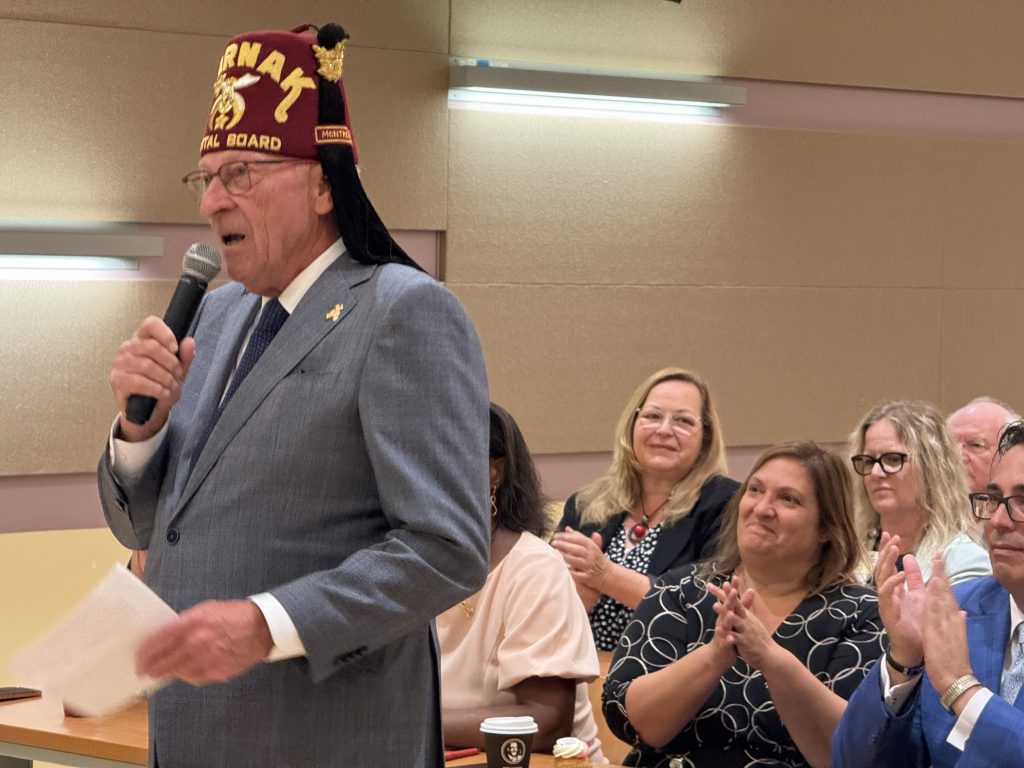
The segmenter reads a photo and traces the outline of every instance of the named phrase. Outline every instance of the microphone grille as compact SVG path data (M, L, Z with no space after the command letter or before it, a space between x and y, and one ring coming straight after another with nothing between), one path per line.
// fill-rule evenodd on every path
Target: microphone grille
M219 272L221 268L221 256L219 252L214 246L204 243L194 243L186 251L182 265L183 273L208 281L212 280Z

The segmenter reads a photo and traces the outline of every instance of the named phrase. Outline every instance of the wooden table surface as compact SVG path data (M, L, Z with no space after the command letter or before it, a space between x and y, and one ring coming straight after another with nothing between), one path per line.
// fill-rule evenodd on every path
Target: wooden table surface
M147 764L148 742L148 728L145 702L141 701L118 713L102 718L77 718L63 717L60 705L41 699L0 703L0 741L143 766ZM482 753L446 763L451 768L486 764L486 756ZM531 756L530 768L551 768L554 758L549 754L536 753Z
M44 749L144 766L147 762L148 748L148 728L145 702L140 701L123 711L103 718L76 718L64 717L60 703L41 699L0 703L0 742L8 742Z

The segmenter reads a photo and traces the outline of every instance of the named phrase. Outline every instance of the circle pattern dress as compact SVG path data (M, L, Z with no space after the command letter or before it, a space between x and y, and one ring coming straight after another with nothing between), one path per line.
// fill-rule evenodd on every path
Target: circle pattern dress
M707 581L720 586L731 574L716 573L705 582L694 566L671 573L648 593L629 622L616 649L604 689L604 714L613 733L635 746L633 765L651 768L751 768L755 766L782 766L797 768L808 766L778 716L762 674L739 659L725 674L693 718L660 750L642 742L625 714L625 697L630 684L638 677L657 671L710 642L715 628L714 597L706 588ZM873 588L849 583L806 596L773 633L772 639L799 659L828 689L847 700L884 651L884 628L878 613L877 597Z

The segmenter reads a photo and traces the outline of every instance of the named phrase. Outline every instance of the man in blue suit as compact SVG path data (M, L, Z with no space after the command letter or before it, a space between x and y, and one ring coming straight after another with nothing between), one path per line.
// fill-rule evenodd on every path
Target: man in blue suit
M891 643L884 663L876 665L852 697L833 738L832 763L835 768L932 766L938 768L1024 765L1024 696L1019 696L1024 680L1024 482L1024 421L1009 424L1001 435L988 489L971 495L972 510L985 524L985 540L990 552L993 575L968 582L951 592L939 556L931 579L926 586L913 556L905 557L903 573L895 570L898 547L884 540L877 572L880 611Z

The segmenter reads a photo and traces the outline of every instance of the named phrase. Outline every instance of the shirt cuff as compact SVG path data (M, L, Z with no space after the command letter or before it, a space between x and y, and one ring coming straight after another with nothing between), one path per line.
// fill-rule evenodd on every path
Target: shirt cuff
M890 677L884 655L878 662L880 666L880 677L883 700L893 715L898 714L900 710L914 691L921 678L920 674L902 683L893 684Z
M270 652L264 661L272 662L306 655L306 651L295 626L287 612L276 598L269 593L261 593L248 597L262 612L267 623L274 645Z
M965 706L945 741L958 750L963 751L983 709L994 693L990 690L981 686L979 691L972 696Z
M111 467L117 481L128 481L139 478L148 463L158 451L166 435L169 421L165 423L157 433L146 440L135 442L128 442L117 437L119 432L120 414L113 420L108 441L108 450Z

